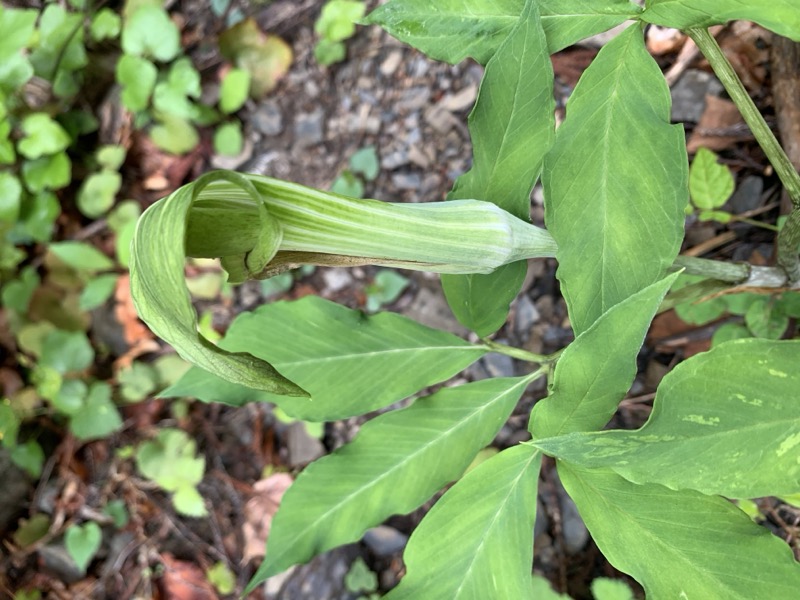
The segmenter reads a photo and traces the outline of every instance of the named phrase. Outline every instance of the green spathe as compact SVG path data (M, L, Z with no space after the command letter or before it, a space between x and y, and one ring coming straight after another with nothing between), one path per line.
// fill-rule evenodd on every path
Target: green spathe
M471 199L433 204L396 204L349 198L266 177L219 171L207 174L150 207L139 220L132 244L131 291L138 313L155 333L174 346L184 358L230 382L281 395L304 396L308 393L281 375L272 365L245 352L233 353L219 349L197 332L197 318L183 278L185 256L220 257L233 282L251 278L265 278L303 263L347 266L373 264L445 273L487 273L505 264L532 257L553 256L556 246L548 233L513 216L492 204Z

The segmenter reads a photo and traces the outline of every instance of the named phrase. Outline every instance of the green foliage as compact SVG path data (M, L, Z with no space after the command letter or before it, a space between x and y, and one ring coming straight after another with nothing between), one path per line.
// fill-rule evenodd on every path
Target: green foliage
M235 575L225 563L218 562L209 569L207 573L208 580L220 594L227 595L233 593L235 589L236 583Z
M125 21L122 31L121 40L122 48L126 55L141 56L164 62L174 59L180 51L180 42L178 28L172 21L160 2L144 2L140 3L131 3L134 7Z
M243 138L241 126L238 122L230 122L222 124L216 129L213 142L215 151L219 154L231 156L235 156L241 153L243 145Z
M455 479L412 535L403 557L408 572L386 598L518 598L558 596L531 573L537 486L543 455L554 458L562 482L609 562L638 581L652 598L795 598L800 570L788 546L728 500L800 493L800 418L796 406L798 341L777 341L800 314L798 293L733 294L733 285L670 274L682 241L689 189L695 206L717 219L731 188L730 175L711 154L699 151L690 173L682 128L670 123L670 91L644 43L643 22L688 28L745 16L795 36L797 21L785 0L770 8L727 1L652 0L644 10L623 1L449 0L441 3L389 0L367 18L436 57L456 61L472 55L487 67L469 125L474 148L473 168L457 182L448 203L399 207L332 194L270 179L225 172L210 174L153 205L140 219L132 251L132 292L142 319L196 365L164 393L238 405L249 401L274 402L288 417L319 422L382 410L352 442L306 467L286 493L273 520L266 557L248 587L338 545L353 542L392 514L410 512ZM217 347L201 336L184 281L185 256L220 257L231 282L268 277L295 265L298 257L322 264L400 266L444 273L448 299L459 319L481 337L500 328L525 276L525 259L553 255L576 339L558 355L538 356L487 341L474 344L392 314L366 315L317 298L269 304L237 317ZM603 430L632 384L647 328L670 287L679 311L698 322L728 313L741 319L719 333L716 347L681 363L661 380L650 419L639 431ZM195 498L204 466L187 434L168 429L136 452L140 470L168 490ZM602 48L575 88L558 131L554 130L550 52L630 18L638 20ZM531 441L502 450L468 470L514 409L529 383L548 375L547 396L530 412ZM541 365L525 377L488 379L426 392L493 350ZM242 69L265 41L255 25L245 22L225 39L229 59ZM528 224L530 192L540 175L545 195L545 219L552 236ZM623 583L597 581L592 590L599 600L632 597ZM65 407L75 400L56 386L66 373L45 363L40 385L57 389ZM350 163L348 191L358 191L356 175L374 173L377 165L365 155ZM53 333L37 329L29 332L31 346ZM409 397L409 407L386 412L381 409ZM13 294L24 305L25 287L22 281ZM483 262L495 252L502 260Z
M234 113L242 107L249 96L249 92L251 76L249 72L245 70L234 68L228 72L222 82L220 90L220 110L226 114Z
M321 13L315 23L314 29L320 38L314 49L314 56L321 65L327 66L344 60L346 53L346 48L343 41L352 37L356 30L356 24L364 15L366 7L364 2L360 0L328 0L323 6Z
M376 275L372 284L366 285L365 290L367 297L366 307L367 312L375 312L380 309L383 305L389 304L395 301L409 284L409 280L395 271L389 270L381 270Z
M72 525L66 530L64 538L66 548L68 553L80 570L85 573L87 567L99 549L102 539L102 532L98 524L90 520L82 526L76 524Z
M355 593L362 592L375 592L378 587L378 579L376 574L370 570L361 557L358 557L353 563L345 578L345 585L348 591Z
M362 148L352 155L349 161L349 168L344 170L331 185L331 191L348 197L364 198L364 181L375 181L379 172L380 165L377 152L373 145Z
M173 493L172 498L173 504L179 513L192 517L201 517L207 514L204 502L196 487L202 479L205 468L205 460L201 457L196 457L196 444L183 430L171 429L160 429L155 440L141 444L135 454L137 469L146 477L152 480L166 491Z
M698 211L698 217L702 220L716 220L723 223L731 221L731 215L727 212L715 210L723 206L734 190L734 180L732 175L726 167L717 162L717 155L705 148L700 147L691 166L689 176L689 188L692 204Z

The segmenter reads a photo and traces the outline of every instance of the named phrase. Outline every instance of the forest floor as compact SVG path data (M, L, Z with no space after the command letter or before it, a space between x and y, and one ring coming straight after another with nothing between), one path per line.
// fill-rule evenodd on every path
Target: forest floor
M315 426L286 420L262 403L239 408L185 401L178 412L167 400L152 398L124 408L125 429L109 438L83 444L54 425L50 434L50 452L42 477L12 492L18 509L8 523L0 557L0 580L6 591L39 589L45 598L160 598L180 600L237 597L259 564L270 520L283 492L305 465L352 440L366 417ZM280 36L292 46L293 60L286 77L261 101L249 101L240 113L247 137L244 152L236 158L215 156L207 139L184 157L154 153L146 140L129 138L132 159L126 163L126 196L148 204L213 166L263 174L326 189L349 167L351 157L363 148L374 148L381 166L375 179L364 182L365 196L387 201L424 202L443 200L455 178L469 168L471 156L467 117L478 92L483 67L469 60L454 66L430 60L375 27L361 28L347 44L346 61L324 68L314 60L314 23L322 2L277 0L244 7L263 30ZM782 206L776 178L705 62L685 51L686 39L668 32L654 31L648 43L665 72L675 69L673 121L685 123L690 154L702 145L717 151L734 173L738 189L725 207L729 212L774 223ZM377 575L377 594L391 590L403 575L402 550L432 501L411 514L393 517L354 544L335 549L269 580L249 598L300 600L354 600L365 595L344 582L358 557ZM605 561L560 483L552 463L544 461L535 532L535 571L551 580L555 589L576 599L592 598L588 587L597 576L624 579L641 599L641 587ZM274 283L251 282L220 292L221 271L204 265L196 273L216 273L208 290L199 284L198 310L220 334L238 314L262 303L314 294L362 310L376 292L377 267L317 268ZM205 474L198 488L209 509L209 518L195 519L179 515L162 489L139 477L125 448L132 448L164 427L180 427L196 440L198 453L205 459ZM657 317L639 359L639 374L611 425L635 429L647 419L659 379L678 361L708 348L717 322L686 324L670 309ZM523 290L513 304L509 321L495 339L538 353L555 352L573 338L555 275L555 260L531 261ZM772 233L743 222L724 224L688 217L684 253L769 264ZM59 538L47 538L24 549L14 535L22 521L42 512L55 520L95 517L104 524L101 548L86 573L75 567ZM758 28L741 22L719 32L719 39L762 110L775 115L771 86L770 36ZM399 292L376 301L426 325L470 337L449 311L437 275L404 271ZM93 312L92 342L111 348L118 359L146 339L144 358L170 352L137 326L134 317L108 307ZM185 48L203 74L214 73L222 59L200 41L219 33L223 23L205 19L204 2L185 0L171 8L195 38ZM601 37L554 55L558 115L563 118L566 101L580 76L607 38ZM491 446L498 451L527 439L527 417L532 404L547 394L542 381L530 388ZM523 374L527 365L495 353L478 361L461 376L463 380ZM786 539L795 531L798 513L767 498L758 502L767 526ZM226 596L214 588L205 573L220 562L235 576L234 593ZM110 500L122 500L129 520L118 529L102 511ZM533 222L543 225L542 193L538 187L532 195Z

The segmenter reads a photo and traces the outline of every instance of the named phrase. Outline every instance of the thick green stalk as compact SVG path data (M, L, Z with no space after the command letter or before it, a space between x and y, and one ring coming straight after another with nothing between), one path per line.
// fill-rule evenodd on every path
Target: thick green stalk
M797 253L800 242L800 176L794 167L765 121L714 38L707 29L689 29L688 34L709 62L720 81L740 111L744 119L762 148L783 184L792 201L794 208L791 216L778 236L778 264L785 270L790 282L800 281L800 258Z

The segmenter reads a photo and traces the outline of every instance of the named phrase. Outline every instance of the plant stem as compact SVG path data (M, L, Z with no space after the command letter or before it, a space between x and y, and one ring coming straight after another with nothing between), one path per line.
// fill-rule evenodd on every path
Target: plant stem
M703 276L708 278L731 283L740 283L747 280L750 275L751 266L745 263L732 263L687 256L678 256L675 260L673 264L672 270L684 269L687 274Z
M747 124L772 165L791 199L794 208L786 224L778 236L778 263L785 271L790 282L800 281L800 258L797 253L800 242L800 176L783 150L775 136L769 128L744 86L712 35L705 29L690 29L687 33L709 62L720 81L738 108Z
M484 338L482 338L481 343L493 352L507 355L520 360L542 364L547 364L555 361L560 354L560 351L549 355L535 354L522 349L510 346Z

